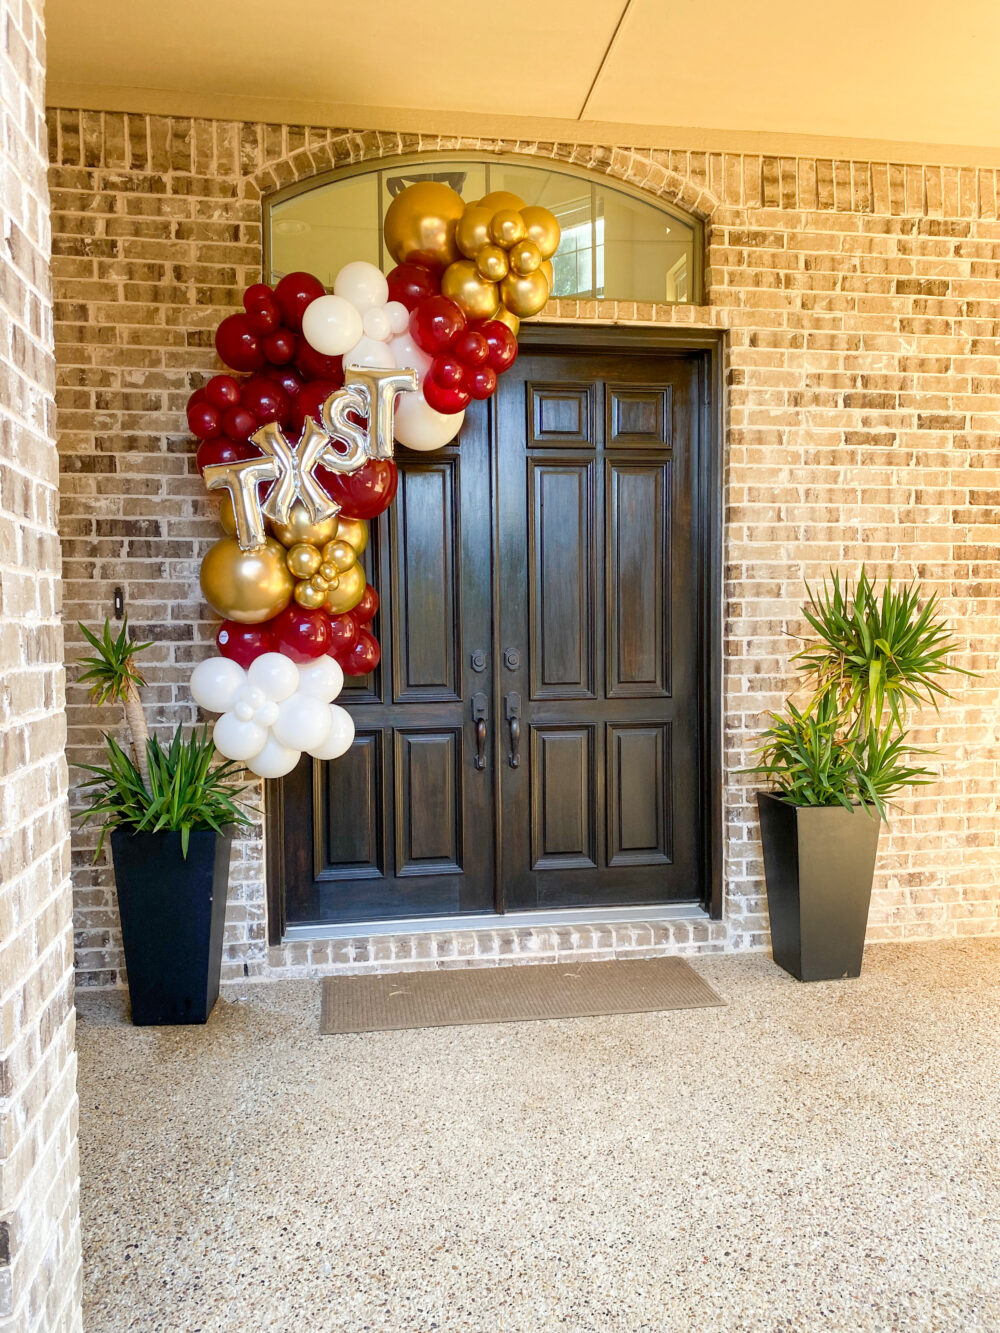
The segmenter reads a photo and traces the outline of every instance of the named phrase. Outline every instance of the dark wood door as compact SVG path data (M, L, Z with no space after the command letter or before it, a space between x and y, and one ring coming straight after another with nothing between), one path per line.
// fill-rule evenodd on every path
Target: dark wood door
M700 613L694 481L700 372L696 356L533 356L522 356L503 380L497 402L499 577L499 816L504 910L639 904L701 898Z

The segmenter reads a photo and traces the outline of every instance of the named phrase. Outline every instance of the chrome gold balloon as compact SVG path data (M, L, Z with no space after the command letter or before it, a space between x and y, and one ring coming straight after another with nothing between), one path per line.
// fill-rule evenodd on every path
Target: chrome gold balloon
M456 226L465 209L464 201L458 193L442 182L424 181L405 187L393 200L386 213L383 228L386 246L397 263L409 262L424 263L438 270L443 269L460 257L456 243Z
M369 536L369 527L367 521L359 518L345 516L341 514L338 518L335 532L333 536L340 540L345 541L353 548L357 556L361 555L367 547Z
M540 312L548 300L549 288L544 273L537 271L525 276L511 274L500 283L501 298L506 309L520 318L528 318Z
M305 609L318 610L324 606L327 595L327 589L316 590L306 580L296 584L294 595L295 602Z
M554 285L554 266L551 260L544 260L540 267L540 271L545 275L549 288L550 296Z
M352 567L340 575L338 586L330 591L326 599L325 606L333 615L342 614L352 609L362 600L366 585L366 576L361 566L355 563Z
M296 579L308 578L319 569L322 558L317 547L313 545L304 543L297 543L288 550L286 561L289 570Z
M489 209L491 216L499 210L521 211L526 207L523 200L513 192L498 190L489 193L476 202L478 206Z
M464 259L451 264L442 275L441 293L456 303L469 320L489 319L499 307L500 299L496 284L480 276L475 261Z
M499 245L488 243L482 246L474 255L477 271L484 280L495 283L499 281L506 276L510 268L510 262L506 251Z
M509 251L509 263L511 271L520 276L525 276L538 270L543 262L541 253L537 245L529 239L525 238L512 245Z
M462 255L470 259L475 258L480 249L489 242L489 225L493 215L491 210L477 205L468 205L457 223L455 237L457 246Z
M526 236L526 225L520 212L512 209L499 209L492 217L489 230L490 238L494 243L504 248L508 249Z
M220 616L243 623L256 624L270 619L286 607L292 598L295 582L286 564L286 551L280 543L269 537L261 547L249 552L242 551L236 537L224 537L208 550L202 563L200 578L202 591L207 601Z
M357 552L347 541L339 538L324 545L322 552L323 563L332 565L336 573L343 573L357 563Z
M324 560L320 565L316 573L319 579L323 580L328 584L332 583L339 578L339 571L335 565L328 561Z
M314 524L310 519L308 512L301 503L297 502L291 508L288 524L272 523L273 534L281 544L287 547L303 544L320 547L332 538L336 530L337 518L333 517Z
M232 498L228 492L222 492L222 500L218 515L220 523L227 535L235 536L237 531L237 523Z
M561 233L558 221L549 210L539 206L528 206L520 211L526 227L526 236L539 247L543 259L548 260L555 254L559 244Z
M499 309L492 318L506 325L516 337L518 333L520 325L520 319L502 304Z

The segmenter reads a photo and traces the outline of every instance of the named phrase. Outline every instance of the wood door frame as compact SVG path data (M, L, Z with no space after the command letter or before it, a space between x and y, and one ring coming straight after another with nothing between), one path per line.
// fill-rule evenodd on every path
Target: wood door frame
M723 895L722 675L723 467L723 381L724 335L720 332L684 328L544 323L524 326L518 336L525 352L579 353L583 352L657 354L701 353L699 393L699 431L702 449L694 475L697 491L694 509L699 518L696 548L699 555L699 603L703 611L699 637L703 655L699 667L699 695L702 713L700 795L705 816L702 839L702 881L707 891L703 904L713 920L722 918ZM284 815L280 783L266 782L264 803L266 900L269 945L281 944L286 928L284 869ZM497 524L491 523L493 599L496 607L498 594ZM500 881L500 793L496 786L497 830L494 872L496 886ZM493 448L491 484L495 511L497 450ZM493 644L495 675L498 679L500 641ZM490 429L496 430L496 415Z

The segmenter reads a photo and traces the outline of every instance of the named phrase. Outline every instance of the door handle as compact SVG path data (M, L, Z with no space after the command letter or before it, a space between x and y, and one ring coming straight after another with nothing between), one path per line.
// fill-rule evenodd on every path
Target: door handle
M484 770L486 765L485 751L487 732L487 701L485 693L476 693L472 699L472 719L475 727L476 751L474 762L474 767L478 770Z
M519 694L514 691L505 695L505 714L510 730L510 744L509 765L513 768L519 768L519 761L521 702Z

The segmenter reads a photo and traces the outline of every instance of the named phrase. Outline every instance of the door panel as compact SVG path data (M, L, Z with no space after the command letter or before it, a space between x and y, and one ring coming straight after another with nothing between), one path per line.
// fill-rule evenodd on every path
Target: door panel
M596 570L594 542L594 463L560 465L547 459L531 462L532 508L529 538L532 565L538 578L528 589L531 606L530 656L533 698L594 697L594 642L592 616Z
M606 627L608 697L650 697L670 694L670 461L659 463L607 464L607 568Z

